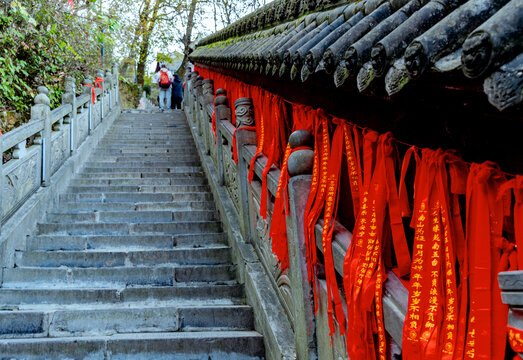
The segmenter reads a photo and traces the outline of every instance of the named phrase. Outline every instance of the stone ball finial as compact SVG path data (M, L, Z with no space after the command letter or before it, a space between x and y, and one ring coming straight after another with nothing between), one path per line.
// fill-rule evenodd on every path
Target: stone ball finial
M289 146L293 149L300 147L311 147L311 149L314 145L314 137L312 133L306 130L296 130L290 135L289 140Z
M222 88L218 89L217 88L215 95L218 96L222 95L227 96L227 90L226 90Z
M65 93L70 93L74 92L75 88L76 82L75 78L70 76L65 78L64 87Z
M206 79L202 81L203 94L210 94L212 95L214 91L214 81L211 79Z
M255 124L254 111L253 102L251 98L243 97L245 98L238 98L235 102L236 126L237 127L250 126L254 126Z
M35 105L43 105L50 106L50 100L48 96L49 92L47 88L44 86L39 86L37 89L38 94L35 98L34 101Z
M299 150L293 151L289 157L288 162L288 172L291 177L294 176L312 173L314 157L314 150L305 148ZM289 138L289 146L293 149L304 147L312 148L314 145L314 137L312 133L306 130L297 130L292 133Z
M314 160L314 151L309 149L304 149L295 151L289 156L288 161L288 172L291 177L299 175L310 174L312 173Z
M229 107L227 106L229 106L228 102L228 98L226 96L222 95L217 95L215 99L215 106L219 106L221 105Z

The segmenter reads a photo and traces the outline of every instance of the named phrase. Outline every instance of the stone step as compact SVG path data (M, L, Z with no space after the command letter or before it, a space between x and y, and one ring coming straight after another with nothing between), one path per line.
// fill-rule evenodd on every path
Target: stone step
M126 192L109 192L105 193L76 193L74 194L68 193L60 195L60 202L101 202L105 203L124 202L138 203L145 202L154 202L161 203L183 201L212 201L213 199L212 194L204 192L168 193L144 193L138 192L134 193Z
M126 169L143 168L143 171L151 169L168 168L172 167L187 166L198 166L201 164L199 159L178 159L175 161L145 161L123 162L109 162L103 161L89 162L85 164L86 168L99 169L105 169L109 168L114 169Z
M165 235L216 232L222 231L220 221L187 221L189 222L165 223L158 222L156 223L102 223L86 224L80 223L76 224L72 223L39 223L38 228L39 234L77 235L142 235L158 233Z
M136 173L140 174L145 173L160 173L179 174L194 173L201 172L202 168L199 166L187 166L183 165L179 166L174 166L172 165L168 167L156 167L146 168L140 167L118 168L91 167L86 167L83 169L83 173L109 174L112 173Z
M193 220L204 221L212 221L217 220L217 215L215 211L209 210L193 210L191 211L110 211L106 212L100 211L65 213L52 213L48 214L47 221L53 223L107 223L128 221L133 223L152 222L189 221Z
M157 265L162 264L222 264L226 263L230 260L228 247L218 247L208 248L203 247L199 248L181 248L154 250L124 251L109 250L67 251L46 251L16 252L16 264L19 266L31 266L54 267L58 266L83 267L103 267Z
M79 359L102 360L144 359L181 360L189 359L194 360L224 359L243 360L264 358L264 349L263 338L259 333L252 331L211 331L209 332L181 332L159 333L127 334L120 334L109 336L54 338L0 340L0 352L7 360L12 358L32 360L47 359Z
M155 133L151 132L145 132L142 134L135 135L122 132L112 132L108 133L101 143L105 144L109 144L113 142L126 144L129 143L150 143L156 141L170 141L178 139L178 138L191 139L191 133L187 130L175 130L164 129L163 132L159 132Z
M126 192L158 193L183 193L210 192L209 186L205 185L116 185L112 184L110 185L92 185L70 186L67 191L70 193L91 193Z
M228 331L249 330L253 328L253 315L251 306L239 305L225 305L209 306L194 304L195 305L169 306L163 306L119 307L109 306L102 308L83 308L67 310L54 309L50 308L43 310L0 311L0 338L85 336L94 335L107 335L146 332L150 333L188 331Z
M179 178L173 177L171 178L143 178L129 179L125 178L103 179L88 178L71 180L71 184L74 186L132 186L157 185L207 185L207 180L202 177L193 177L189 178L187 177Z
M189 149L194 149L194 142L176 142L176 144L151 145L145 144L137 144L129 145L123 144L119 145L109 144L105 145L101 144L102 145L96 149L99 151L114 151L124 153L133 153L137 152L153 154L158 154L176 152L183 152L187 153Z
M180 210L215 210L214 202L210 201L201 201L179 200L181 201L169 202L109 202L66 202L62 201L60 205L60 210L70 212L101 211L154 211L169 210L173 211Z
M178 179L205 179L203 172L197 172L177 173L144 173L140 172L126 173L107 173L103 174L97 173L82 173L77 175L76 179L102 179L106 180L117 179L132 179L167 178L175 180Z
M179 138L175 135L171 135L168 139L154 140L145 141L127 140L118 140L120 141L113 140L105 142L105 141L100 143L99 149L114 149L123 148L128 149L130 148L135 149L139 148L144 149L149 149L153 148L158 149L164 149L190 147L193 148L194 144L192 137L187 137Z
M130 302L152 301L156 302L163 301L206 301L222 303L231 301L236 304L240 303L243 296L243 288L239 284L195 282L186 284L182 283L175 286L143 286L121 287L91 288L57 287L51 287L39 289L17 288L0 288L0 305L4 308L13 308L24 305L32 305L59 304L63 305L80 304L123 304Z
M193 149L193 146L188 146L184 148L162 148L158 149L132 148L97 148L97 154L100 154L112 156L116 155L118 156L122 155L139 156L152 156L177 155L182 154L192 153Z
M137 156L132 154L128 155L108 155L102 152L98 152L93 154L93 158L98 159L94 162L101 163L122 163L124 164L134 162L145 162L149 163L154 162L160 162L169 161L174 163L181 160L185 161L190 160L200 160L198 154L188 152L177 154L153 155L155 156L147 155Z
M194 143L191 134L186 130L181 130L173 131L165 128L163 134L146 135L142 138L138 137L135 135L130 135L119 132L113 133L109 133L101 142L101 144L110 144L115 143L127 146L132 146L133 144L154 145L167 143L172 144L187 142L191 142Z
M211 247L227 245L227 238L225 233L200 233L202 234L180 235L170 236L166 235L142 236L94 236L90 235L80 236L58 235L41 235L28 239L27 244L28 251L35 250L46 250L50 251L63 250L74 250L111 249L115 250L120 249L132 250L145 249L171 249L175 247Z
M22 267L11 269L5 269L3 288L8 289L40 289L45 290L51 288L104 288L123 287L140 285L171 286L177 283L187 282L191 283L198 282L228 282L234 280L234 268L230 265L181 265L145 266L133 267L125 266L91 267L101 264L96 261L76 261L72 259L65 264L54 261L50 262L43 259L31 259L31 262L38 262L39 267ZM55 267L41 267L42 263L45 266L49 263ZM68 266L73 264L77 267L68 268ZM188 262L196 262L194 259Z

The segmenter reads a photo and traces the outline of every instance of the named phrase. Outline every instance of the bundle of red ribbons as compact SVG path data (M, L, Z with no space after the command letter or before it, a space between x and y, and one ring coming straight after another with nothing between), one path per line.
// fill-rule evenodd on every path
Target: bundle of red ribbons
M91 89L91 98L92 104L95 104L96 100L96 92L95 90L97 87L103 90L101 83L105 81L101 78L96 76L94 85L93 85L86 83L82 85L92 88Z
M264 153L268 160L262 176L262 194L260 216L267 217L267 198L266 175L273 164L281 169L270 231L274 251L284 270L289 266L285 216L289 214L286 189L288 180L287 161L292 151L286 143L291 130L306 129L314 134L314 163L311 188L305 210L304 225L309 280L318 296L316 273L318 262L314 228L323 215L323 232L322 241L327 289L330 334L336 331L335 319L341 334L346 333L348 355L352 360L387 359L387 339L384 326L382 298L383 284L387 279L386 268L391 268L403 280L409 291L408 308L403 329L402 353L404 359L504 359L507 340L507 307L502 304L497 279L498 271L523 269L523 251L517 252L517 245L523 246L523 175L508 180L496 164L489 162L467 165L452 151L411 148L401 155L391 133L381 135L371 130L361 129L342 119L330 117L324 111L292 103L292 114L288 114L284 100L260 88L203 68L196 68L201 75L214 80L215 88L226 88L230 101L242 97L251 97L254 104L258 145L248 173L251 182L256 159ZM340 201L350 201L355 214L353 236L344 261L343 286L346 304L345 313L332 257L333 232ZM517 352L523 348L523 335L516 328L509 328L509 342ZM346 178L350 183L350 194L339 194L343 168L347 170ZM409 220L414 236L409 243L405 231L404 220ZM414 175L414 185L408 188L404 179L409 169Z

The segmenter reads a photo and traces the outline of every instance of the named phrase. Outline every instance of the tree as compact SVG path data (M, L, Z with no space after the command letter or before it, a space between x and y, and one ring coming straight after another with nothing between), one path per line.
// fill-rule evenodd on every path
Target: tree
M182 39L182 43L184 47L184 51L183 52L184 56L179 72L180 72L180 76L184 77L186 67L188 62L188 57L191 51L191 45L192 33L194 25L194 17L198 0L191 0L191 1L188 13L186 29L184 37Z

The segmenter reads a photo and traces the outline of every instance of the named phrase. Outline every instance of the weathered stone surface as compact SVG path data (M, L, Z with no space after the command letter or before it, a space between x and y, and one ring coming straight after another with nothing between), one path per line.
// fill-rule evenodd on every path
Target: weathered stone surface
M314 138L311 132L310 132L306 130L297 130L292 133L289 138L289 146L293 149L297 148L298 147L309 147L313 148L314 144Z
M303 149L305 150L299 150L295 151L289 156L288 163L288 170L290 177L294 176L308 174L312 173L314 157L314 150Z
M255 122L254 114L255 108L254 110L252 99L250 98L240 98L235 101L235 105L236 125L237 127L241 127L254 126Z

